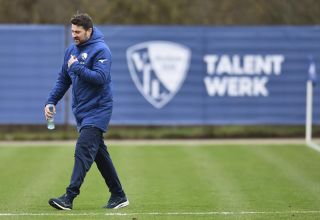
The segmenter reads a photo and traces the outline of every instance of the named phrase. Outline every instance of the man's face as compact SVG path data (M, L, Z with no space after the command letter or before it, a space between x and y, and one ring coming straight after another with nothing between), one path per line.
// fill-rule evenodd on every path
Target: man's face
M82 26L79 26L72 24L71 29L72 34L72 38L73 38L76 45L78 45L83 43L87 41L90 37L92 32L92 28L90 28L86 31Z

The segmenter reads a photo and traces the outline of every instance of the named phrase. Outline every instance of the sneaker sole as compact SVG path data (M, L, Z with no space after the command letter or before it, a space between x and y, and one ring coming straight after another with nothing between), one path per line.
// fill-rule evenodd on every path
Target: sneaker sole
M64 207L60 205L54 201L53 200L49 200L49 205L50 205L55 208L59 210L66 210L70 211L72 209Z
M122 203L121 203L115 207L111 209L117 209L125 207L129 205L129 201L128 200L126 201Z

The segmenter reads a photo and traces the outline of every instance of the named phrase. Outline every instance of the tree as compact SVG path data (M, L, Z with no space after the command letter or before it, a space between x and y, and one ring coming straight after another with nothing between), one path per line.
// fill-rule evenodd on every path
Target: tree
M58 0L54 1L38 0L0 0L0 23L24 23L47 24L64 24L69 22L70 17L78 11L89 13L96 24L165 24L170 25L174 24L185 25L273 25L277 24L288 25L320 24L320 1L316 0L213 0L108 0L97 0L93 1L87 0Z

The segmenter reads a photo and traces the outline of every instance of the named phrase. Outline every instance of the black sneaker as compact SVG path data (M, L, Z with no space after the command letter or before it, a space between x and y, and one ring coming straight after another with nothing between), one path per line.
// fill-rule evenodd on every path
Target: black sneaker
M61 197L57 198L53 198L49 200L49 204L53 207L59 210L72 210L72 200L66 196L68 195L66 194L62 195Z
M129 202L127 198L126 197L126 196L121 197L117 196L115 196L111 195L111 196L107 204L107 205L104 206L104 208L113 209L118 209L129 205Z

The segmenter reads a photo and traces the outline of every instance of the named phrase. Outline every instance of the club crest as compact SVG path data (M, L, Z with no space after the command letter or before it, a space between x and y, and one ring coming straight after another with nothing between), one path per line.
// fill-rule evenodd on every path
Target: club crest
M86 53L82 53L81 56L82 60L85 60L87 58L88 54Z
M156 108L161 108L171 100L181 87L186 77L189 66L191 53L190 49L180 44L166 41L150 41L135 45L127 49L127 60L130 73L133 80L136 86L140 92L146 99L149 102Z

